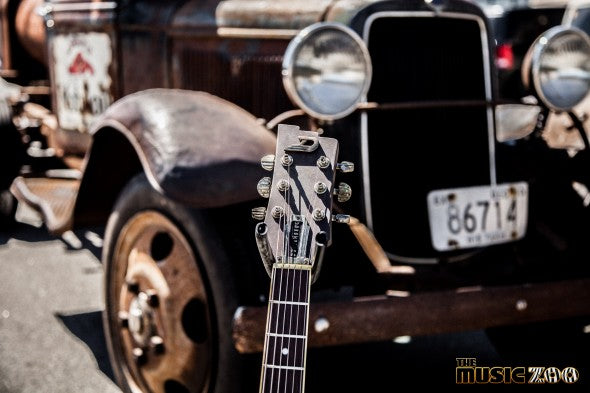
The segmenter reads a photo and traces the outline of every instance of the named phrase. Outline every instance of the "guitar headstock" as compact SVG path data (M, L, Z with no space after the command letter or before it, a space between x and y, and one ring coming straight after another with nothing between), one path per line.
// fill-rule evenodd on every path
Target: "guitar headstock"
M332 210L334 194L342 202L348 200L351 194L350 187L344 183L335 186L336 170L351 171L353 167L352 163L337 164L338 154L338 142L335 138L322 137L316 132L299 130L297 126L279 125L275 155L264 156L261 161L263 168L272 172L272 176L262 178L257 185L260 195L269 199L267 208L256 208L253 212L253 217L264 220L257 227L257 239L262 258L268 271L272 263L313 265L316 260L320 261L323 249L331 244L331 229L333 220L345 222L346 217L341 215L333 215ZM262 248L261 240L267 242Z

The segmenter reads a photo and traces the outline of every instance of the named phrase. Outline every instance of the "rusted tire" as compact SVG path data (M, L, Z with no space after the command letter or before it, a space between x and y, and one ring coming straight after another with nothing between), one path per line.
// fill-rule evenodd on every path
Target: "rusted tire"
M204 215L173 202L152 189L144 175L139 175L130 181L121 193L107 224L103 254L105 273L105 297L104 328L113 370L118 383L125 392L169 393L174 392L239 392L239 360L231 339L231 320L236 306L235 291L231 284L232 280L224 252L216 246L215 234L208 232Z

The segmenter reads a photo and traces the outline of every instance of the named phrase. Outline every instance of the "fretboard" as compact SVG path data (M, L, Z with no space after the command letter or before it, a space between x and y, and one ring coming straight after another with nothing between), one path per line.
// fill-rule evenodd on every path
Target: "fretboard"
M272 271L267 320L260 388L260 393L275 393L279 392L302 393L304 388L309 307L309 298L311 279L311 265L287 265L275 264Z

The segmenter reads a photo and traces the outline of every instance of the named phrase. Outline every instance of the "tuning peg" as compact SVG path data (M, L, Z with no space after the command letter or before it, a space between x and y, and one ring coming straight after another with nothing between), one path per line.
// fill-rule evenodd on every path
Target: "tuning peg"
M334 216L333 214L332 220L333 222L347 224L350 222L350 215L342 214L335 214Z
M354 163L347 161L342 161L336 165L337 170L343 173L350 173L354 171L355 167Z
M257 190L260 195L264 198L269 198L270 194L271 186L271 181L270 177L264 177L258 182L257 186Z
M338 187L334 190L334 195L338 197L337 198L338 202L344 202L348 201L351 197L352 192L351 188L348 184L341 182L343 183L339 183Z
M266 155L261 158L261 164L262 168L268 171L273 171L274 167L275 157L275 155L271 154L267 155Z
M251 212L253 220L254 219L260 221L264 220L264 219L266 215L266 208L264 207L254 207Z

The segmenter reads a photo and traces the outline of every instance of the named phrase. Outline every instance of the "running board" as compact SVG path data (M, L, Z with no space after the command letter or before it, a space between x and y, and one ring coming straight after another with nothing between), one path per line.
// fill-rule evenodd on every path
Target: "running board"
M590 316L590 278L565 281L501 287L480 287L412 294L402 297L383 297L357 298L348 302L312 303L310 310L309 346L314 347L385 341L401 336L415 336L448 333L483 329L493 327L562 319L579 316ZM261 352L263 347L267 307L239 307L234 316L233 336L236 349L241 353Z
M31 207L40 213L48 231L54 234L61 234L71 229L72 225L72 215L78 190L81 182L78 178L50 177L17 177L13 182L10 189L11 193L21 202Z

